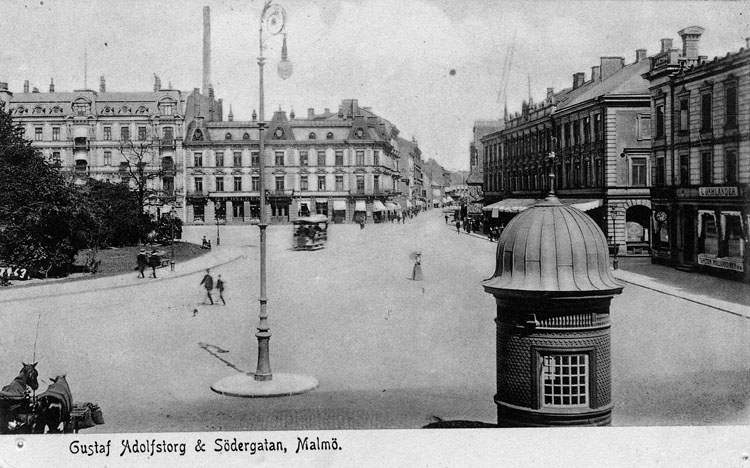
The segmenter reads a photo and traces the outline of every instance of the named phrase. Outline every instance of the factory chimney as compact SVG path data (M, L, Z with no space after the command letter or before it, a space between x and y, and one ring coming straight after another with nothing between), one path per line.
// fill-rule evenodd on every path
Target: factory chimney
M207 95L209 91L211 73L211 55L210 32L210 6L204 6L203 11L203 67L202 94Z

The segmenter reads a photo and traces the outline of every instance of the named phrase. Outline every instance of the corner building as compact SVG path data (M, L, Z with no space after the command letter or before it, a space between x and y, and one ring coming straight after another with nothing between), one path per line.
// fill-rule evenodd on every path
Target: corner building
M699 41L704 29L695 25L679 31L683 49L672 47L672 39L662 39L662 51L650 59L649 69L644 75L651 83L651 112L654 123L654 137L651 157L656 183L652 189L654 237L652 259L680 269L710 271L748 280L749 263L747 249L750 218L750 42L737 52L709 61L698 53Z

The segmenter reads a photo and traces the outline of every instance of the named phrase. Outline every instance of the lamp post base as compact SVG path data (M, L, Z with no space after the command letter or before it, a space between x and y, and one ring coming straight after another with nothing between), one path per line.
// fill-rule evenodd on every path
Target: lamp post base
M318 387L319 383L315 377L303 375L295 374L273 373L273 380L260 381L255 379L254 373L242 373L222 379L211 386L211 390L217 393L227 396L250 398L279 397L295 395L309 392Z

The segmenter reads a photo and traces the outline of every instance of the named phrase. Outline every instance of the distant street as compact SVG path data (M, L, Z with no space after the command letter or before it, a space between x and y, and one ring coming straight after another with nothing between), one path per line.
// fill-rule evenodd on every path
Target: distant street
M495 303L479 283L493 273L496 243L452 229L437 209L400 224L331 225L327 249L310 252L291 251L291 226L270 226L268 240L268 307L271 329L271 364L274 372L314 374L320 382L318 390L299 396L268 399L241 399L216 395L208 386L238 370L255 371L257 344L254 334L258 319L258 228L221 226L221 245L205 256L179 265L174 273L160 269L157 281L132 275L0 291L0 320L6 325L0 339L4 361L0 382L11 381L22 363L33 359L37 320L41 311L36 354L43 389L55 373L66 372L76 401L95 401L102 407L106 424L83 432L418 428L438 417L495 423ZM750 319L629 284L612 306L613 425L719 425L750 424ZM207 267L227 281L227 307L204 305L200 280ZM216 226L186 227L184 236L196 242L204 235L216 242ZM424 281L412 282L410 252L421 250Z

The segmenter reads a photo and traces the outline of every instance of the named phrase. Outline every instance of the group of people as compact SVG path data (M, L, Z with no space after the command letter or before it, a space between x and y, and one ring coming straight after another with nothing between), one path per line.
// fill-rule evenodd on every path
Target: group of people
M206 296L211 305L215 305L212 297L211 292L215 287L219 294L219 298L223 305L227 305L223 296L224 289L225 291L226 284L222 278L220 273L214 285L214 280L210 273L210 269L206 269L206 273L200 283L200 285L204 287L206 291Z
M202 241L201 248L204 249L211 249L211 241L209 240L207 240L206 236L203 236Z
M459 218L455 218L456 233L460 234L462 226L465 231L468 235L472 232L486 232L489 241L498 241L504 229L504 225L500 223L500 226L484 226L484 223L480 220L470 218L466 218L463 222ZM446 216L446 222L447 220L447 214Z
M152 269L152 278L156 278L156 268L161 266L161 260L159 257L158 252L155 248L148 254L145 249L141 248L137 256L137 266L136 268L139 272L139 278L145 278L144 270L149 265Z

